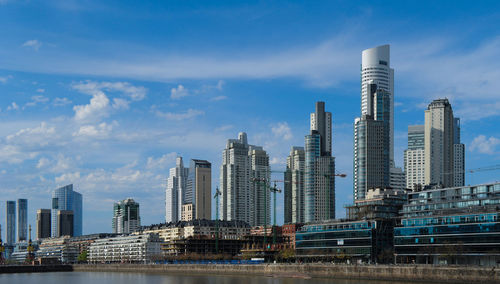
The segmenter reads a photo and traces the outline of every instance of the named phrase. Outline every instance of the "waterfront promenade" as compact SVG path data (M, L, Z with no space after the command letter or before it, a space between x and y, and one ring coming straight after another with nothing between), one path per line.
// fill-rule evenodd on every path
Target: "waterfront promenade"
M411 266L371 265L344 265L322 264L268 264L246 265L180 264L155 265L137 264L79 264L73 266L74 271L91 272L137 272L158 273L177 274L220 275L254 275L276 277L311 278L349 279L356 280L389 280L443 283L500 283L500 268L488 267L453 266L429 266L425 265Z

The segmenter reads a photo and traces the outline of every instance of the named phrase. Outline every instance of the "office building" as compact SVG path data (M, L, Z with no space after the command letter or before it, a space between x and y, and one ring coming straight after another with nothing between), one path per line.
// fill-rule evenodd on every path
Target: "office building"
M74 236L74 214L72 210L57 210L57 217L56 215L57 223L57 233L56 237L69 236Z
M113 210L113 216L112 225L113 233L124 234L128 234L139 230L141 225L140 220L140 214L139 205L140 204L130 198L114 203Z
M361 118L356 118L354 124L354 135L353 180L353 195L355 200L364 199L368 189L378 187L385 188L390 186L391 177L390 172L391 165L390 160L389 126L390 112L390 93L380 89L372 82L366 87L369 93L368 100L367 113L363 114ZM401 178L400 175L393 178L396 181Z
M36 224L37 232L37 239L39 240L45 238L50 238L51 236L51 210L49 209L38 209L37 212L36 218L37 226Z
M371 94L369 84L373 83L377 85L378 89L382 90L388 93L390 102L388 111L389 113L389 152L390 166L394 167L394 83L394 70L390 66L390 45L383 45L373 48L367 49L362 52L361 81L361 115L369 114L369 109L372 104L371 99Z
M396 228L394 233L395 251L397 255L396 263L448 264L497 266L500 261L500 253L498 249L500 242L500 214L498 210L500 203L500 182L472 186L454 187L408 193L408 203L403 206L401 224Z
M426 185L434 185L446 187L452 187L454 183L454 138L455 120L453 115L453 111L448 99L437 99L430 103L425 113L425 129L424 142L425 172L424 176Z
M16 202L14 201L7 201L6 204L6 244L10 245L14 245L16 241Z
M239 220L249 223L251 226L269 224L270 220L270 193L268 189L270 178L270 174L269 157L262 147L251 145L247 143L247 134L243 132L238 134L238 139L229 139L222 154L222 163L220 173L220 188L221 192L220 201L220 218L224 220Z
M284 220L285 224L292 223L304 223L304 200L305 196L304 193L305 153L304 147L294 147L291 148L290 154L287 158L287 165L285 174L284 193Z
M454 162L453 171L453 187L465 186L465 145L460 141L461 134L460 119L455 117L454 120L454 139L453 152L454 157L453 164Z
M167 180L166 196L165 200L166 204L165 203L166 214L165 216L166 222L175 222L179 221L182 214L182 205L186 203L186 196L188 199L188 201L192 199L192 195L188 194L186 190L187 184L187 180L189 169L184 167L182 157L176 157L176 167L170 169L170 174Z
M392 189L404 190L406 187L406 181L405 174L401 168L397 167L391 167L390 170L390 178L389 187L394 188Z
M304 221L308 222L323 221L335 218L335 160L332 156L332 116L330 112L325 112L325 102L316 102L315 108L315 112L311 114L310 134L305 136L305 156L304 193Z
M192 210L191 214L186 214L191 216L195 219L211 219L211 202L212 198L211 189L211 163L205 160L192 159L190 163L189 174L188 173L187 183L185 204L191 204Z
M28 235L28 222L27 218L28 206L28 200L26 199L18 199L17 202L17 231L18 229L17 236L17 242L20 242L27 241Z
M406 188L410 189L414 189L421 188L425 183L425 158L424 153L425 145L424 141L425 131L425 125L409 125L408 128L408 147L404 154L404 170L406 177Z
M73 229L72 231L74 236L78 236L82 235L82 195L79 193L73 190L73 186L74 185L71 184L58 188L53 192L52 197L52 209L51 216L52 220L51 225L52 226L51 233L52 237L56 237L60 231L58 227L58 211L62 210L69 211L73 211Z

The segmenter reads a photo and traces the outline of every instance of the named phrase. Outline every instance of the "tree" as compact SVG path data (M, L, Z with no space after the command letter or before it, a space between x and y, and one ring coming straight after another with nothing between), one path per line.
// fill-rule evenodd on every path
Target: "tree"
M87 261L88 256L88 252L85 250L81 252L78 257L77 260L80 263L86 263Z

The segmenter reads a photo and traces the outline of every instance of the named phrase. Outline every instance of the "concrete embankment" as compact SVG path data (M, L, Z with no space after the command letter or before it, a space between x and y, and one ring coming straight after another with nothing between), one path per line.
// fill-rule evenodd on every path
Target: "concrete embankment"
M73 271L73 267L70 265L45 265L35 266L21 265L15 266L0 266L0 274L5 273L24 273L45 272L54 272Z
M283 264L239 265L170 264L166 265L109 264L100 265L73 265L74 271L104 272L137 272L154 273L202 275L212 274L223 275L255 275L275 277L318 278L352 279L383 280L416 281L442 283L500 283L500 269L489 267L444 267L422 266L394 266L380 265L366 266L344 265L312 264L300 264L287 265Z

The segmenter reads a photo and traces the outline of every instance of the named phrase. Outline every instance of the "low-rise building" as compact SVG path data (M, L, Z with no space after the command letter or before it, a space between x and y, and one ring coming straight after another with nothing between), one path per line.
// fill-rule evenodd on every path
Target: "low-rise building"
M90 244L88 252L88 261L91 263L118 263L122 262L141 263L151 262L161 257L162 253L161 248L162 241L157 234L147 233L149 234L138 234L100 239L96 240Z
M48 238L42 239L39 245L39 249L35 252L36 258L56 258L62 263L76 263L79 253L78 246L71 242L71 238L68 236L62 236L64 237L52 238Z

